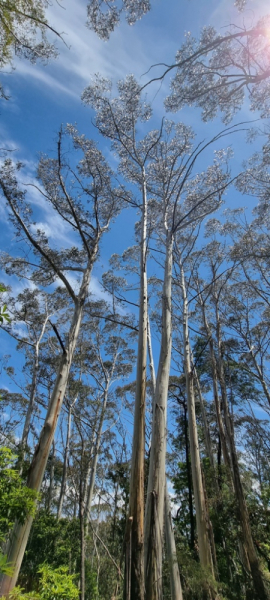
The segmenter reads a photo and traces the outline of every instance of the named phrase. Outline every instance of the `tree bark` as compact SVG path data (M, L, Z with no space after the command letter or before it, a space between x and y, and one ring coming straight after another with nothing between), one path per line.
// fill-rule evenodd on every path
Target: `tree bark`
M145 171L143 167L142 178L142 195L143 199L141 233L140 256L140 296L139 329L136 384L135 407L133 437L131 465L130 495L126 537L125 579L124 590L124 600L143 600L145 588L144 581L144 468L145 440L145 405L146 383L147 351L147 274L146 270L147 254L147 200Z
M184 427L185 449L186 466L187 472L188 494L189 513L190 519L190 547L192 551L194 551L195 539L194 513L193 510L192 485L192 477L190 461L189 441L188 436L188 427L187 410L186 403L183 403L184 413Z
M165 488L165 513L164 517L165 523L165 532L167 556L169 565L171 596L171 600L182 600L182 590L179 569L177 559L176 547L173 527L172 524L170 502L167 485L167 481L166 479ZM153 403L153 411L154 409L154 399L156 387L156 380L154 363L152 351L150 323L149 317L148 315L147 335L148 353L152 387Z
M162 302L162 328L161 345L154 403L149 473L145 520L145 572L146 600L162 600L162 559L164 514L165 480L166 439L167 431L167 402L171 355L172 335L171 312L172 253L173 245L173 237L171 232L166 231L166 252Z
M214 576L214 572L210 542L210 533L208 530L209 517L207 514L207 510L204 492L200 457L196 418L194 388L194 374L191 365L191 357L188 324L188 304L185 285L184 272L182 265L180 263L181 275L181 284L183 299L183 327L184 349L184 357L186 384L188 414L190 449L194 497L196 510L196 520L199 550L200 563L205 568Z
M218 383L218 378L216 358L215 355L213 339L210 327L207 320L205 308L201 294L199 294L198 297L202 313L203 320L208 342L210 353L212 374L213 386L213 391L215 406L217 420L220 439L221 444L224 463L227 468L227 473L230 480L232 486L231 471L231 461L227 443L225 431L221 412L219 396Z
M69 403L68 416L67 430L65 450L64 456L63 469L61 485L57 515L57 518L60 519L62 514L63 504L65 494L66 490L67 472L69 454L70 442L71 433L72 411L77 400L77 396L71 405Z
M30 428L31 419L33 412L35 402L37 386L37 380L39 365L39 347L44 334L49 317L49 315L47 315L43 324L40 335L35 345L35 353L32 378L30 393L29 401L26 416L22 435L21 444L22 451L21 462L23 462L25 456L25 452L29 434Z
M87 537L88 534L88 524L90 520L93 496L95 481L97 465L98 458L101 441L102 433L102 428L104 420L107 405L109 384L108 383L104 392L104 398L101 412L98 427L96 438L94 445L94 455L92 461L89 484L87 492L86 509L86 526L85 531Z
M50 512L51 510L53 498L54 488L54 481L55 461L55 442L53 438L52 447L51 461L50 470L50 478L48 494L48 511Z
M211 440L208 422L203 398L199 379L196 368L194 366L193 368L195 380L195 383L199 398L202 417L204 434L204 438L207 456L209 460L210 465L214 472L215 466L214 457Z
M169 565L170 577L171 600L183 600L182 590L179 570L177 558L176 548L173 528L172 523L170 502L167 485L167 481L166 480L165 489L165 530L166 546Z

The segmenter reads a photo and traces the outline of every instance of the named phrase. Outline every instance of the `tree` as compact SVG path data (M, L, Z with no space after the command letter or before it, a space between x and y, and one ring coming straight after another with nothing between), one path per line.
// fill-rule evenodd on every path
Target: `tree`
M45 11L48 5L48 0L1 0L0 5L0 31L1 35L0 54L0 70L11 64L14 55L29 60L33 63L39 59L46 62L51 58L58 56L55 44L50 43L46 35L50 31L62 39L60 34L49 24L46 18ZM1 84L0 87L0 96L7 99L7 97Z
M4 196L11 212L11 218L18 235L22 235L37 260L37 268L33 275L34 280L46 286L58 277L75 305L70 324L69 333L64 344L58 333L62 353L46 417L28 474L27 485L32 489L39 491L64 397L71 365L76 346L83 315L84 305L89 292L89 286L92 269L97 255L100 239L121 208L123 191L112 187L112 173L102 155L93 142L78 134L75 128L70 127L66 135L72 139L74 149L79 149L83 156L75 172L64 157L63 132L58 135L57 158L51 159L44 156L40 161L38 173L40 182L43 187L35 186L43 198L45 197L52 209L78 236L82 248L69 248L63 252L50 248L44 232L39 230L32 232L30 216L31 210L25 199L26 195L19 187L16 177L16 171L10 160L6 160L1 170L0 185ZM9 548L9 558L14 568L13 578L3 577L1 591L5 594L15 585L32 523L30 514L24 524L15 526ZM66 275L67 270L82 273L78 294L74 291ZM21 264L26 270L32 264L22 259ZM82 196L89 204L83 205Z
M176 70L176 73L171 83L171 93L164 102L167 110L175 112L186 105L199 106L202 110L202 117L205 121L213 119L220 110L224 115L223 119L226 123L230 121L235 113L240 110L244 100L244 94L247 89L251 105L251 110L258 110L263 118L269 116L270 104L269 90L270 64L269 31L270 15L266 15L252 29L231 25L229 33L220 36L212 26L203 27L201 36L198 40L187 33L187 39L177 53L175 63L168 66L162 75L151 79L150 83L161 80L170 72Z
M217 415L220 428L220 435L223 441L222 445L225 463L228 467L231 474L232 485L235 495L239 522L241 526L243 545L243 550L248 571L250 571L253 581L255 593L260 597L265 599L269 598L269 591L256 552L252 535L249 516L240 471L236 447L233 421L229 405L229 401L227 387L224 354L224 344L222 334L222 322L220 314L220 303L222 290L227 278L226 275L222 278L217 279L219 265L223 258L222 249L220 243L214 240L207 246L207 259L210 263L212 279L211 290L211 298L214 314L215 345L213 340L209 342L212 360L213 377L216 377L220 390L222 402L222 415L220 408L220 402L216 403L218 410ZM208 327L209 340L214 337Z
M103 39L108 40L111 34L119 23L121 15L124 11L128 25L132 25L146 13L150 10L150 4L149 0L114 0L109 4L104 0L99 1L97 0L91 0L87 5L87 26L92 29Z
M2 326L5 321L9 323L10 322L10 318L8 313L7 312L7 306L5 303L0 309L0 326ZM6 288L2 285L0 283L0 293L2 293L6 292Z
M139 191L139 201L130 195L129 202L140 210L141 215L140 224L140 274L139 324L135 407L132 452L129 517L127 525L126 542L125 592L127 600L143 600L144 594L143 543L144 535L144 462L145 438L145 406L146 384L147 350L147 306L148 302L147 287L147 251L148 201L147 194L148 182L147 167L153 150L159 140L160 132L156 130L149 133L139 141L137 130L139 123L147 122L151 115L151 109L149 104L141 100L140 88L133 76L128 76L125 80L118 83L119 98L110 99L111 82L102 78L97 78L93 84L86 88L82 96L84 102L95 108L96 112L96 124L101 134L112 140L112 149L117 152L120 159L119 171L131 184L135 184Z
M156 225L154 230L165 250L162 298L161 337L159 362L154 403L149 472L145 524L145 561L146 599L152 600L161 596L162 568L162 538L164 511L166 442L167 422L167 400L171 359L172 337L172 281L173 247L178 234L182 230L192 231L206 216L218 208L222 200L222 195L229 183L229 175L226 171L227 161L226 153L221 152L215 159L213 166L209 167L204 174L192 176L193 169L199 155L209 144L192 148L193 131L181 123L175 124L169 121L165 123L163 139L153 148L149 187L155 199L152 209L156 210ZM226 166L222 170L223 160Z

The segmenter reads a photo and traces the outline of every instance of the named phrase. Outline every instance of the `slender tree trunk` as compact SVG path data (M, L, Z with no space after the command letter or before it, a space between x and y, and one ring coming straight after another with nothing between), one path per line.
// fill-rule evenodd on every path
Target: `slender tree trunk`
M213 386L213 391L215 406L218 427L224 462L227 469L227 473L232 485L231 474L231 461L227 443L221 411L220 405L218 385L218 379L217 366L215 354L212 334L207 320L205 308L201 295L199 293L198 297L202 312L202 315L210 352L212 374Z
M154 362L153 354L152 349L151 330L150 323L149 315L148 314L147 323L147 344L148 348L149 366L151 380L152 392L152 414L154 411L154 401L156 389L156 378Z
M172 523L170 502L167 485L167 481L166 480L165 489L165 533L167 554L169 563L170 578L171 600L183 600L182 590L179 570L177 558L176 548L173 528Z
M145 405L146 383L147 351L147 275L146 271L147 253L147 201L145 172L143 168L143 176L142 193L143 199L140 253L140 295L139 328L135 406L132 453L129 509L127 525L126 542L125 576L124 593L124 600L144 600L144 594L144 524L144 465L145 443Z
M171 232L166 231L166 252L162 304L162 328L161 345L154 403L151 447L145 522L145 572L146 600L162 600L162 557L165 489L165 469L167 422L167 402L171 355L172 334L171 313L171 294L173 237Z
M190 455L188 433L188 426L187 411L186 404L183 403L184 413L184 426L185 448L186 466L187 472L188 494L188 498L190 521L190 547L192 551L194 551L195 541L195 537L194 514L193 509L192 486L192 477L190 459Z
M97 465L98 458L101 441L102 433L102 429L106 411L107 405L109 384L108 383L104 392L104 398L101 412L98 427L94 449L94 454L91 467L90 478L87 494L86 509L86 527L85 531L87 537L88 534L88 523L90 519L93 496L95 481Z
M97 250L96 247L84 273L79 295L76 300L73 317L65 350L61 358L51 398L49 404L45 421L28 473L27 486L31 489L39 491L41 486L43 477L56 428L66 389L70 369L80 329L83 313L84 302L87 296L91 273ZM13 569L13 574L10 578L7 574L2 576L0 588L0 595L6 596L13 588L16 584L21 565L33 520L33 515L28 515L23 525L16 522L13 529L7 551L8 561Z
M165 529L166 547L169 566L171 595L171 600L182 600L182 590L179 569L177 559L176 547L172 523L170 501L167 486L167 481L166 479L165 488ZM156 380L154 363L152 351L150 323L149 316L148 315L147 337L149 361L150 370L152 387L153 405L153 412L154 410L154 400L156 388Z
M199 379L196 368L194 366L193 368L195 380L195 383L199 398L202 417L204 434L204 438L207 456L209 460L212 469L214 474L215 464L214 457L211 440L208 422L203 398Z
M40 335L35 345L35 352L33 368L32 380L31 384L29 401L26 416L22 435L21 444L22 453L21 460L23 462L30 429L31 418L33 414L33 411L35 402L37 386L37 381L39 365L39 347L42 339L44 335L49 316L48 314L44 321L41 331Z
M187 397L190 449L194 497L196 510L196 521L198 538L199 554L201 565L209 571L214 577L214 573L210 541L210 533L208 529L209 518L207 514L207 510L204 492L200 458L199 446L197 428L195 407L194 384L194 374L191 365L190 346L188 324L188 308L183 267L180 264L181 272L181 284L183 299L183 326L184 348L184 356Z
M85 496L85 492L87 484L87 473L84 477L84 472L85 445L83 441L82 450L81 462L80 485L79 512L80 530L80 599L83 600L85 599Z
M60 494L57 514L57 518L60 519L62 514L63 504L64 499L66 490L67 474L68 463L69 455L70 444L71 430L72 415L72 411L77 400L77 396L71 405L69 403L67 430L66 441L64 457L62 478Z
M218 382L219 380L217 363L215 354L213 338L210 327L207 320L204 303L200 294L199 295L199 300L202 311L202 314L210 352L212 373L214 398L219 434L218 459L218 483L220 490L222 485L221 462L221 449L222 451L223 458L227 471L228 482L231 487L232 491L236 494L234 477L233 472L233 467L231 459L231 455L228 448L229 442L227 433L224 426L219 397ZM246 570L250 573L250 568L245 544L239 541L239 549L241 560ZM223 543L226 549L226 541L224 538ZM220 495L218 492L218 496L220 499Z
M50 513L52 504L53 499L54 487L54 481L55 461L55 442L53 439L52 446L51 462L50 469L50 480L48 494L48 510Z

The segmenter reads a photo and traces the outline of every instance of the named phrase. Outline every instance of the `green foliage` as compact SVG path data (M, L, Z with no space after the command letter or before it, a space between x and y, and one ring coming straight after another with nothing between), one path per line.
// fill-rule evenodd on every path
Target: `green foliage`
M7 306L5 303L3 307L0 307L0 326L2 325L4 321L6 321L10 324L11 320L7 312ZM0 293L2 293L6 291L6 289L1 283L0 285Z
M30 489L25 486L18 472L14 467L17 457L13 455L10 449L4 447L0 449L0 539L4 540L13 524L16 519L22 524L28 514L34 515L36 507L36 501L38 496L36 491Z
M25 594L23 590L23 589L18 586L14 588L13 588L12 592L10 592L8 596L8 600L39 600L39 598L40 598L38 594L34 592L32 592ZM5 600L6 597L2 597L1 600Z
M74 575L69 575L67 567L62 566L55 569L44 563L38 570L38 572L41 576L39 582L39 588L38 592L34 592L24 593L23 587L15 587L8 597L8 600L79 600L79 591L77 587L74 583Z
M79 522L76 518L71 520L65 519L57 520L56 515L51 514L44 510L40 510L33 524L31 534L25 554L20 573L19 583L27 590L31 589L34 584L38 586L38 579L37 575L40 564L45 563L56 569L64 565L71 564L75 571L79 569L80 546L79 527Z
M75 575L68 575L68 567L61 566L55 569L44 563L40 568L38 572L41 574L39 596L40 600L77 600L79 597L79 591L74 582Z
M7 560L7 556L3 554L0 551L0 573L10 576L12 575L12 569L9 565Z

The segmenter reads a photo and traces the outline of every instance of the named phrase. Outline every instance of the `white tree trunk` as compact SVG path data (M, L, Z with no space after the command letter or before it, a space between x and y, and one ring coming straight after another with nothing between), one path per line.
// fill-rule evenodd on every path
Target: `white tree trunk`
M66 389L70 369L79 334L83 313L84 302L87 296L93 264L97 250L97 247L84 273L79 294L76 301L73 317L65 350L61 358L55 383L44 424L29 470L27 482L28 487L39 492L56 428ZM1 580L0 589L0 595L6 596L13 588L16 584L24 554L33 520L33 516L28 515L23 525L16 522L13 529L7 551L8 561L13 569L13 574L11 577L4 575Z
M173 244L173 238L171 233L167 231L166 240L166 252L162 303L162 328L161 345L154 403L149 473L146 506L145 523L145 572L146 600L160 600L162 596L162 558L164 514L165 480L166 441L167 431L167 402L171 357L172 334L171 313L172 254Z
M199 379L196 368L194 366L193 368L195 380L195 383L199 398L202 417L204 433L206 451L213 473L215 468L214 457L211 440L208 422L207 420L207 416L204 403L204 398L203 398Z
M148 348L149 364L150 375L151 379L152 391L152 414L154 411L154 400L156 388L156 378L154 362L152 348L152 347L150 320L148 315L147 322L147 344Z
M167 479L165 485L165 512L164 516L165 522L165 532L167 556L168 560L170 576L171 600L182 600L182 590L179 569L177 559L176 547L174 533L171 516L171 508L167 485ZM156 386L156 380L154 362L152 350L151 335L149 315L148 318L147 336L148 346L149 363L152 387L153 401L153 411L154 409L154 401Z
M208 518L203 484L197 428L195 406L194 383L194 375L191 364L191 355L189 338L188 319L188 305L183 267L180 264L181 272L181 284L183 299L183 327L184 349L184 357L188 414L191 464L194 495L196 512L196 520L199 550L200 563L205 568L214 576L214 572L213 565L208 527L209 518Z
M215 406L217 421L219 432L222 451L224 463L227 468L227 472L230 482L233 488L232 475L232 468L230 456L227 443L223 420L222 418L220 405L218 385L218 377L216 360L213 341L211 330L207 320L205 308L201 295L199 293L198 297L202 312L202 314L205 330L207 336L210 353L213 385L213 391Z
M68 417L67 430L65 450L64 456L63 471L62 477L60 494L57 514L57 518L60 520L62 513L64 498L66 490L67 472L69 453L70 445L71 431L72 415L72 411L74 407L78 397L76 397L72 404L69 404Z
M176 550L175 540L173 528L172 524L171 511L170 501L166 480L165 489L165 531L166 543L167 555L169 566L170 578L171 600L183 600L182 590Z
M39 347L44 334L49 317L49 315L47 315L43 324L41 332L39 337L35 345L35 356L34 361L32 378L29 401L26 416L21 440L22 456L21 460L24 460L26 446L27 444L30 427L31 419L33 412L35 402L37 385L37 380L39 365Z
M109 387L107 384L104 394L103 404L102 407L94 447L94 454L91 467L89 484L87 492L86 509L86 537L88 534L88 523L90 519L93 496L95 481L97 465L98 458L102 435L102 429L107 405L108 395L108 391Z
M136 388L132 452L129 509L129 514L126 533L125 569L124 600L144 600L144 564L143 559L144 543L144 475L145 441L145 406L146 384L147 352L147 314L148 309L146 264L147 260L147 201L145 172L143 168L143 177L142 192L143 202L141 230L140 261L140 295L139 328L137 363Z

